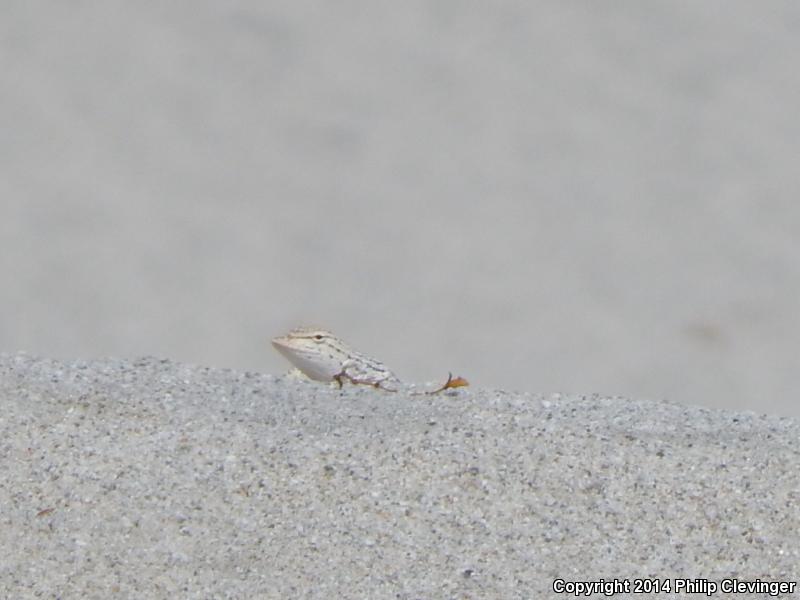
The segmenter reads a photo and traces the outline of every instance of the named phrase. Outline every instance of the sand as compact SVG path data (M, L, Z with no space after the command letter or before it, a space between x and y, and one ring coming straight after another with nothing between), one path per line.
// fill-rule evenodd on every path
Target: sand
M279 376L192 366L155 358L63 362L21 354L0 356L0 450L2 454L0 596L12 598L497 598L576 597L553 593L553 581L662 584L691 579L701 586L726 580L796 583L800 575L797 533L800 528L800 426L792 419L599 396L547 395L472 388L436 397L405 396L363 388L338 389Z

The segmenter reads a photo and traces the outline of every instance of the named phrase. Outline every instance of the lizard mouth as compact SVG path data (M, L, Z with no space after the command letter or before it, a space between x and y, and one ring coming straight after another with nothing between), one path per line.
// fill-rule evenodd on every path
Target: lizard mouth
M285 348L288 346L287 341L287 337L276 337L271 340L271 344L277 349Z
M287 338L283 337L277 337L271 340L271 343L277 351L294 365L296 366L295 354L293 351L292 347Z

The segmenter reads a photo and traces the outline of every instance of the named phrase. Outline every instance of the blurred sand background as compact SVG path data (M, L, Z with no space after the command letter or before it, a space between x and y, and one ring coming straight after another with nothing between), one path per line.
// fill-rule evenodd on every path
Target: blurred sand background
M66 3L5 1L0 27L0 351L24 350L52 357L161 356L192 363L278 374L287 368L267 340L299 323L322 323L412 380L439 379L452 369L482 387L629 396L798 416L800 262L800 70L800 5L792 2L521 2L94 2Z

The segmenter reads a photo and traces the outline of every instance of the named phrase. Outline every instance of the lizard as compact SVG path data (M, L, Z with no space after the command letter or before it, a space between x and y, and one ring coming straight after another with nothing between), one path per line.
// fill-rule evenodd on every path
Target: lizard
M306 377L316 381L336 383L340 387L345 383L368 385L389 392L396 392L406 385L382 362L356 351L328 330L301 326L284 335L273 338L272 343L275 349ZM465 379L449 375L447 381L437 389L420 393L427 394L434 394L445 390L469 385Z

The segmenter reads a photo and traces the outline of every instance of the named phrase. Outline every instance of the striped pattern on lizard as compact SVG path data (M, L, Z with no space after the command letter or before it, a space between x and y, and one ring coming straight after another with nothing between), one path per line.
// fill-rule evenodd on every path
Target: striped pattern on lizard
M353 349L329 331L323 329L303 327L295 329L284 335L272 338L272 344L297 370L310 379L323 382L336 382L340 387L345 383L367 385L391 392L399 391L405 385L385 364ZM446 383L434 390L422 393L431 394L454 388L467 386L468 382L460 377L454 377L450 374Z

